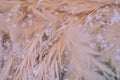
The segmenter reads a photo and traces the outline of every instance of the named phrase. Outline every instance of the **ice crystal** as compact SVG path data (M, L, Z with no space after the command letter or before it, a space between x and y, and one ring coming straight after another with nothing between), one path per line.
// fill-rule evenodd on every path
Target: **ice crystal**
M5 56L4 54L3 59L6 61L8 58L8 56Z
M98 20L102 18L102 14L96 14L95 16L96 20Z
M20 44L18 43L14 43L13 46L13 52L19 51L19 48Z
M114 15L111 20L111 23L112 25L120 21L120 16L119 12L115 9L114 10Z
M105 43L102 43L101 46L101 48L107 48L109 46Z
M50 23L46 26L49 27L52 25L52 22L48 22Z
M50 29L46 29L45 32L45 33L48 37L51 33L53 31Z
M54 79L57 80L59 80L59 78Z
M89 15L87 18L86 23L88 23L92 21L92 16Z
M95 43L91 43L88 45L92 48L95 48L96 46L96 44Z
M24 41L27 43L29 43L29 40L27 39Z
M22 53L19 53L17 56L17 58L22 59L26 56Z
M16 28L17 26L17 24L13 24L13 26L12 27Z
M100 32L96 37L97 37L97 41L102 41L104 38Z
M107 5L102 11L103 13L108 12L109 12L109 9Z
M66 25L62 25L62 27L60 28L65 29L66 27Z
M45 0L38 0L37 5L38 5Z
M32 26L33 22L33 21L34 20L30 19L26 22L30 25L28 26Z
M93 20L92 16L88 15L90 16L87 17L86 24L90 25L90 27L92 27L93 28L92 18Z

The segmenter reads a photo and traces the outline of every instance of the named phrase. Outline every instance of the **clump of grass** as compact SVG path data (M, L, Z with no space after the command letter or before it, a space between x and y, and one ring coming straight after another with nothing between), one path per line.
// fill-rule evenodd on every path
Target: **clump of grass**
M27 79L34 80L63 80L63 77L68 78L68 80L106 80L104 77L89 69L89 66L92 65L99 68L101 72L105 72L109 74L113 73L105 66L106 65L114 71L115 73L115 70L109 62L103 62L105 65L98 62L96 58L92 57L98 53L92 49L89 49L87 45L86 44L90 43L91 39L91 37L87 34L86 30L82 28L77 26L85 21L87 17L91 15L98 9L106 5L106 3L103 3L90 0L42 0L44 1L42 4L41 0L25 0L17 1L18 0L10 1L4 1L2 0L0 3L0 7L5 11L11 11L10 18L11 19L9 23L6 23L1 26L6 26L1 28L0 29L1 29L6 27L8 31L4 31L9 33L4 35L3 36L3 43L7 42L9 39L13 47L11 48L14 48L7 52L13 55L9 55L8 58L9 58L5 65L1 70L0 75L0 80L7 80L8 76L14 75L13 76L11 80L29 80ZM34 17L28 17L28 11ZM75 3L77 5L70 4L75 2L76 1L80 1ZM67 65L67 69L64 68L63 65ZM64 56L66 51L67 53L67 57ZM40 5L36 5L38 1L39 1ZM16 28L12 25L17 24ZM15 67L14 71L13 72L12 68ZM4 17L9 19L9 17L8 16ZM5 19L1 20L4 24L4 20ZM47 25L47 24L52 23L51 25ZM65 60L68 58L69 56L69 60ZM73 5L74 7L75 10L73 10ZM89 54L89 53L93 53L94 54ZM25 25L22 24L25 23ZM66 70L65 72L63 71Z
M116 70L114 66L113 66L111 61L103 61L102 63L112 70L113 73L116 73Z

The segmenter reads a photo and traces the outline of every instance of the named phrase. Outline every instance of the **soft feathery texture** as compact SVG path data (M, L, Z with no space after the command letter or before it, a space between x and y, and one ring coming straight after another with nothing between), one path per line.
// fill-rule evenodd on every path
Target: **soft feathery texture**
M119 14L119 1L117 0L59 0L0 0L0 80L115 80L120 78L119 73L120 75L120 67L119 69L120 61L120 50L118 49L120 45L118 41L119 37L114 41L113 37L119 36L119 29L118 25L120 19ZM117 56L116 52L112 49L117 49ZM117 42L115 43L113 44L113 42Z

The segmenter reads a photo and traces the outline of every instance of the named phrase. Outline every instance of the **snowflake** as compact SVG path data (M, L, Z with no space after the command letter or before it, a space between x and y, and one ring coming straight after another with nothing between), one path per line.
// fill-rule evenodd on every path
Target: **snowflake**
M29 43L30 40L27 40L26 38L25 42L28 43Z
M5 61L8 60L8 56L3 56L3 58Z
M45 0L38 0L37 5L38 5Z
M92 21L92 17L89 15L87 18L86 23L88 23Z
M28 26L32 26L33 22L33 21L34 20L30 19L26 22L30 25Z
M96 37L97 39L97 41L102 41L104 38L100 32Z
M20 48L20 44L18 43L14 43L13 46L13 50L12 48L13 52L19 51L20 50L19 46Z
M98 14L100 15L96 14L95 16L96 20L98 20L102 18L102 14Z
M51 33L53 31L50 29L46 29L45 32L45 33L48 37Z
M21 53L17 55L17 58L22 59L26 56L22 53Z
M17 26L17 24L13 24L12 27L16 28Z
M59 80L59 78L54 79L57 80Z
M65 29L66 27L66 25L62 25L62 27L60 28Z
M52 25L52 22L48 22L50 23L46 26L49 27Z
M92 26L93 28L92 18L93 20L92 16L89 15L87 18L86 23L84 24L89 24L91 28Z
M107 5L102 11L103 13L108 12L109 12L109 9Z
M120 16L119 12L115 9L114 10L114 15L111 20L111 23L112 25L118 22L119 22L120 18Z
M101 48L107 48L109 46L107 44L103 43L101 44Z
M96 44L95 43L91 43L88 45L92 48L95 48L96 46Z

